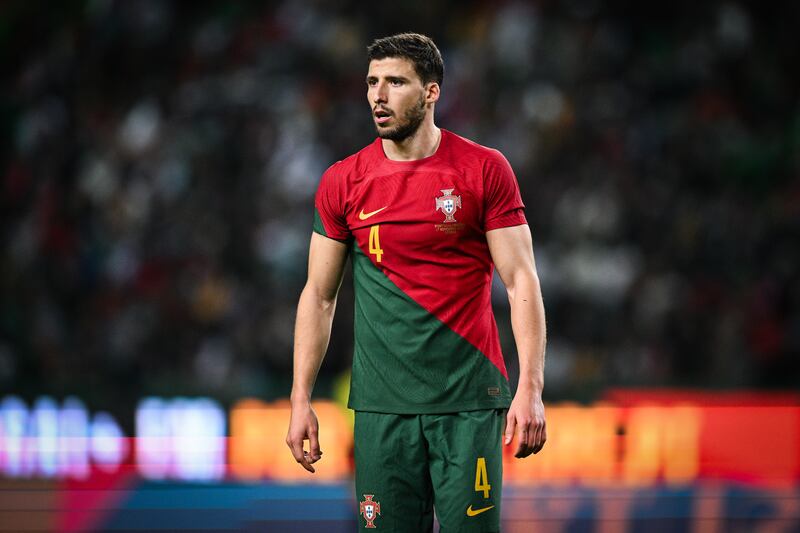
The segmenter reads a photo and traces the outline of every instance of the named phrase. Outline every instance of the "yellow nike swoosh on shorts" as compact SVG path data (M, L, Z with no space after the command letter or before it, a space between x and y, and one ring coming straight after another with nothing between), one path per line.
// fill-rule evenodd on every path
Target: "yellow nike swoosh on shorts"
M466 515L470 517L475 516L491 509L494 508L494 505L478 509L473 510L471 504L467 509L466 511Z
M364 213L363 208L362 209L358 216L360 220L365 220L385 209L389 206L384 206L384 207L368 213Z

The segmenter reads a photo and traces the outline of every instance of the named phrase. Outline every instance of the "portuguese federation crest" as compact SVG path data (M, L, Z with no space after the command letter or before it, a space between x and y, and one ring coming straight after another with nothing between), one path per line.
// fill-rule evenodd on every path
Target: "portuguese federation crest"
M444 223L449 223L456 222L454 215L457 209L462 207L461 196L452 195L453 189L442 189L443 196L435 198L436 204L436 211L441 210L445 217Z
M364 494L365 501L360 502L360 514L366 519L366 528L376 528L374 522L377 516L381 514L381 507L380 503L373 500L374 495L368 494Z

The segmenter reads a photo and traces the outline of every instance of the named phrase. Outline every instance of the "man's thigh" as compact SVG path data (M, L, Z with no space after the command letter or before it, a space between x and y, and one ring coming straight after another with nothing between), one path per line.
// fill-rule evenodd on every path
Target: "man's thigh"
M441 415L422 415L423 429L429 448L429 469L433 485L436 514L441 526L441 533L460 532L498 532L500 528L500 512L502 492L502 432L504 428L505 411L501 409L463 412Z
M433 531L433 501L426 446L422 431L420 415L398 415L356 411L355 416L355 440L356 495L359 503L359 531L369 531L373 529L397 532L422 533Z

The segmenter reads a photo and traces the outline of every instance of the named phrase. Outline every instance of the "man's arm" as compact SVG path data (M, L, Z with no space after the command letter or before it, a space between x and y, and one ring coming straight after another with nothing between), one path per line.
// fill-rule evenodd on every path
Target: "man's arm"
M328 345L338 291L341 284L347 253L347 244L313 233L309 249L308 279L299 299L295 328L293 385L291 395L291 418L286 442L297 462L310 472L316 471L312 465L322 457L318 437L318 421L310 401L314 384ZM309 440L309 451L304 451L304 440Z
M520 362L520 373L517 391L508 412L505 433L505 445L509 444L516 430L520 440L514 456L521 458L541 450L546 440L545 415L542 400L544 360L546 333L544 307L533 253L531 234L527 224L488 231L486 235L492 259L507 290L511 309L511 322Z

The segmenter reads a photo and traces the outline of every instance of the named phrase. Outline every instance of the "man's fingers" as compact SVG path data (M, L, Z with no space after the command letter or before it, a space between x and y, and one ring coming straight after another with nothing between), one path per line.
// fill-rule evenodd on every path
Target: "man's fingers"
M298 462L302 467L311 473L315 473L315 470L310 461L308 457L304 455L304 457L299 461Z
M534 424L534 428L532 431L534 435L531 442L532 453L536 454L541 450L544 445L546 438L545 424L543 420Z
M303 440L291 440L289 444L290 448L295 459L303 468L314 474L315 470L311 465L305 451L303 449Z
M296 461L302 460L303 456L303 451L302 440L296 440L290 437L291 438L287 438L287 444L290 448L292 454Z
M516 419L513 414L507 416L504 441L505 445L509 445L512 440L515 432L516 426Z
M523 452L526 447L527 429L520 425L518 433L518 444L515 453L515 457L524 457Z
M532 449L531 445L532 433L528 422L527 424L521 424L518 426L519 440L517 449L514 456L520 458L530 455Z
M311 463L318 461L321 457L321 453L319 443L318 435L318 431L314 429L308 430L310 450L308 455Z
M533 453L538 453L543 448L547 438L546 433L546 424L543 422L541 425L538 438Z
M520 434L519 443L514 457L523 458L539 452L544 446L546 439L546 428L543 420L541 423L531 423L530 425L520 426Z
M301 441L300 448L300 458L298 459L296 454L295 457L298 463L305 469L311 473L315 473L315 470L311 463L307 454L303 449Z
M515 434L518 440L514 456L518 458L523 458L540 451L543 447L546 440L545 420L543 416L538 416L535 414L529 418L526 416L518 416L513 411L507 417L504 435L504 441L506 445L512 441Z
M540 451L544 445L544 426L540 425L536 427L536 438L533 442L533 453L539 453L539 449Z

